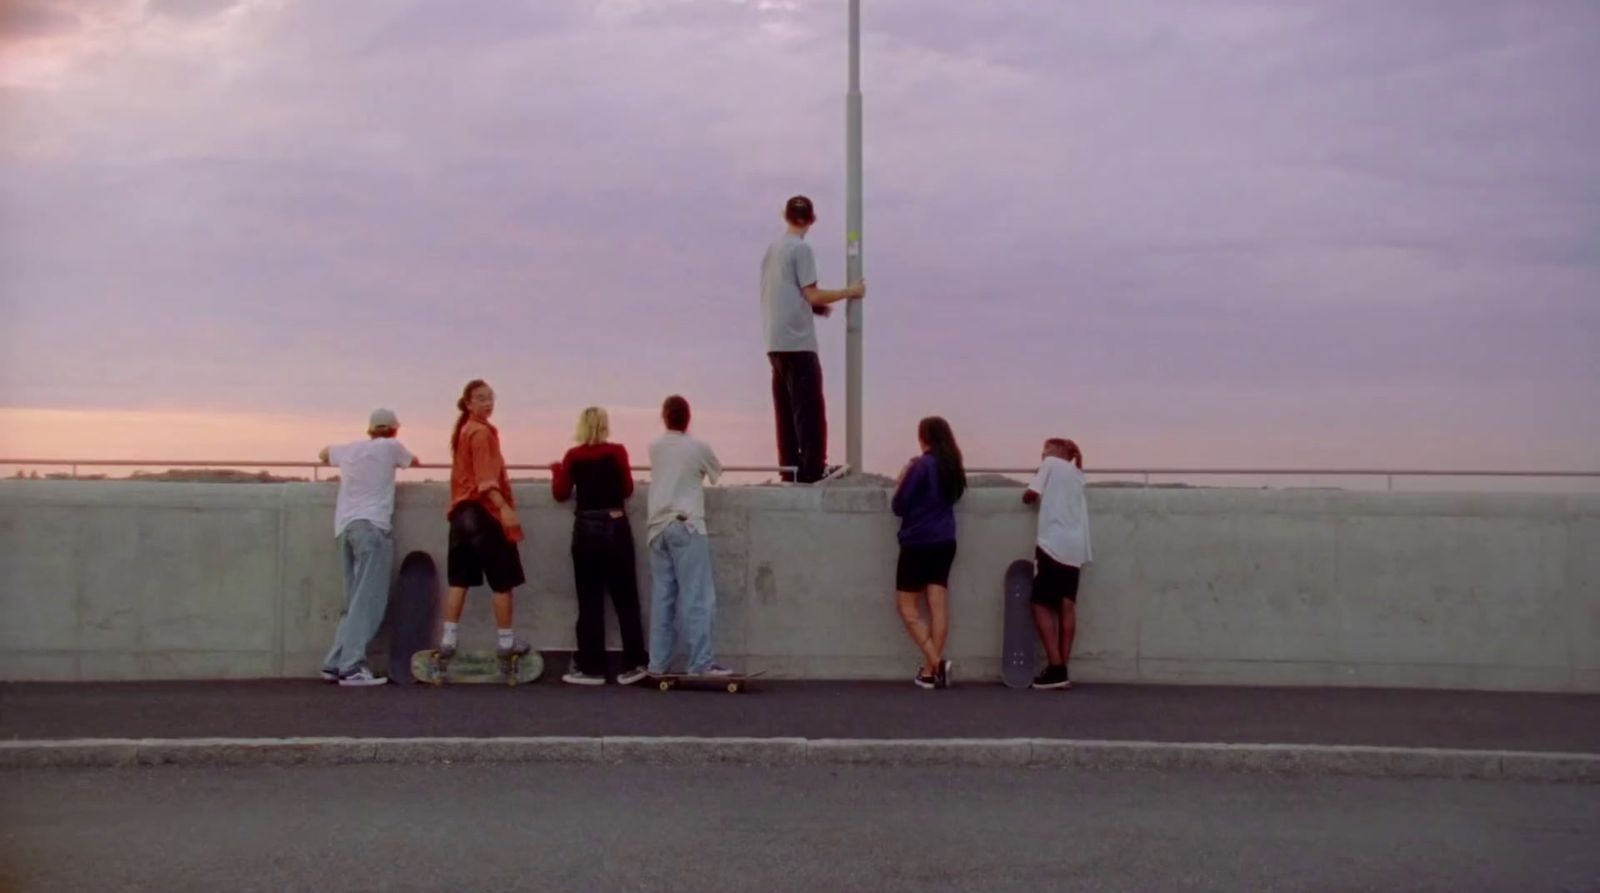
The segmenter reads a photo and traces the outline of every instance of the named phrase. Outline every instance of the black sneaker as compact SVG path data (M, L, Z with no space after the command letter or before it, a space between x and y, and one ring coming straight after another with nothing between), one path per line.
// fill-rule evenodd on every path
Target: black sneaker
M938 674L924 674L919 670L914 679L914 684L920 688L930 690L936 688L938 683Z
M945 689L949 687L950 683L950 674L953 667L953 662L949 660L941 660L936 675L938 688Z
M1066 666L1047 666L1035 679L1031 685L1032 688L1043 690L1064 689L1069 688L1071 684L1068 678Z

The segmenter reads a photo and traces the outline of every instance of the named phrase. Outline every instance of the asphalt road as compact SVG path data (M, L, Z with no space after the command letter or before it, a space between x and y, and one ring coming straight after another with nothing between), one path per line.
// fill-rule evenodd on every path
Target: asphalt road
M891 738L1026 737L1115 740L1401 746L1600 753L1600 695L1320 688L1091 685L1065 692L1011 691L993 683L960 685L947 691L920 691L907 682L768 682L740 696L718 691L659 691L637 687L580 688L549 680L515 689L478 685L436 689L412 684L348 690L304 679L238 682L0 684L0 739L354 736L361 737L603 735Z
M1127 772L1084 773L969 769L580 766L525 764L218 769L14 770L0 772L0 890L472 890L895 891L1220 890L1595 891L1600 879L1600 786Z

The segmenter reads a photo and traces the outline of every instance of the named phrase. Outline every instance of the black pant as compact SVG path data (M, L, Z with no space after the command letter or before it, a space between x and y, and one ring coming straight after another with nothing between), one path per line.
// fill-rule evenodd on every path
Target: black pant
M822 479L826 465L827 428L821 365L816 352L772 352L768 354L772 370L772 388L776 421L777 445L780 465L798 467L798 475L784 472L782 480L809 483Z
M579 672L594 675L606 675L605 623L605 593L609 589L624 650L624 667L629 668L645 666L648 659L642 628L632 532L627 517L611 518L609 511L581 511L576 515L571 549L579 609L576 629L577 651L575 662Z

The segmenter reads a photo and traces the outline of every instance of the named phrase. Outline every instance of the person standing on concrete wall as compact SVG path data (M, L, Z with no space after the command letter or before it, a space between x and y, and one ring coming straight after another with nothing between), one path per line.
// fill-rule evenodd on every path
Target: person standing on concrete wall
M918 437L921 453L908 462L899 475L891 505L895 515L902 519L898 537L900 546L896 575L896 597L898 610L906 631L925 659L913 682L923 689L948 688L953 664L943 656L948 633L948 582L956 551L956 523L953 509L964 493L967 485L962 455L948 422L940 417L927 417L919 422ZM926 598L928 621L922 619L918 597Z
M650 445L651 481L648 498L648 544L652 577L652 595L649 673L657 676L670 672L676 648L680 621L688 652L687 672L692 675L731 676L731 671L713 660L713 628L715 605L712 556L706 527L703 482L715 484L722 474L722 465L710 446L688 435L691 412L687 400L674 394L664 401L662 415L667 433Z
M816 261L805 236L816 219L810 198L795 195L785 205L786 233L767 248L761 267L762 316L771 371L779 465L799 469L781 472L784 480L811 483L840 473L844 467L826 465L827 429L822 375L814 317L830 315L833 302L863 298L867 289L863 280L838 290L818 289Z
M557 502L564 502L576 494L576 509L571 548L578 604L575 657L571 670L562 677L564 682L579 685L602 685L606 683L605 620L605 593L609 589L623 645L624 669L617 677L618 684L631 685L645 678L648 658L642 631L633 537L624 505L635 489L626 448L609 442L609 416L602 407L588 407L580 414L575 439L578 443L553 467L552 491Z
M468 589L487 581L493 595L493 611L497 628L497 654L502 658L524 655L532 649L528 642L515 639L513 624L513 589L526 581L517 545L524 538L496 428L489 421L494 409L495 393L485 381L475 380L468 383L456 405L460 413L452 435L451 501L447 514L450 523L447 574L449 586L439 654L444 661L454 656L457 648L459 623Z
M385 614L394 556L393 521L396 469L418 466L421 462L396 439L400 424L393 411L379 408L370 414L366 439L323 448L318 456L321 462L339 467L340 481L335 510L335 532L343 564L346 603L331 649L323 660L322 679L345 686L367 686L385 684L388 680L372 673L366 662L367 649Z
M1088 513L1081 450L1073 440L1054 438L1045 441L1039 469L1023 494L1023 502L1040 507L1036 540L1036 569L1031 598L1035 622L1047 654L1048 664L1031 685L1037 689L1070 689L1068 669L1076 628L1076 603L1081 568L1091 561Z

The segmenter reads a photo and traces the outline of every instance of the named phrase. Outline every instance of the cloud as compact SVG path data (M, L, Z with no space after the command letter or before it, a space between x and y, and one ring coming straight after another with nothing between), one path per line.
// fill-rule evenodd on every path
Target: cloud
M670 389L727 418L746 456L769 450L767 391L754 292L755 266L787 194L812 194L823 216L813 235L826 285L842 280L844 17L841 5L815 2L285 2L49 7L81 24L11 74L0 144L1 404L37 407L216 407L360 413L368 403L448 407L467 377L496 378L510 416L559 419L587 402L651 406ZM1524 441L1577 462L1599 440L1600 316L1600 194L1597 8L1588 3L1308 4L1161 0L1062 7L1025 1L904 0L868 4L865 19L869 450L876 467L898 463L917 415L937 410L981 433L968 452L1029 455L1042 417L1084 420L1089 438L1165 460L1169 430L1197 434L1196 411L1256 462L1284 461L1334 442L1358 456L1426 453L1419 443L1473 444L1477 427L1514 425ZM842 443L842 325L822 334L837 450Z

